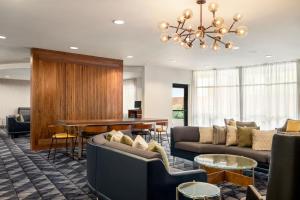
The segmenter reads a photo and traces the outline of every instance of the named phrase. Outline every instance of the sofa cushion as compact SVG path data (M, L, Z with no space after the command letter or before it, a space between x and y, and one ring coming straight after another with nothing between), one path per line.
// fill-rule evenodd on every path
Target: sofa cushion
M236 145L238 144L237 135L237 128L233 126L227 126L226 141L226 146Z
M149 142L148 148L147 150L152 152L156 152L160 154L164 165L167 171L169 171L169 162L167 154L164 148L165 147L163 147L155 141L153 140L151 140L150 144Z
M254 159L255 160L259 162L266 163L270 163L270 161L271 151L258 151L254 150L251 148L246 148L234 146L230 146L228 147L227 148L226 153L230 154L243 156Z
M238 132L237 130L238 136L238 146L241 147L252 147L252 130L256 128L254 127L238 127Z
M107 142L108 142L106 138L105 139L106 135L104 134L100 134L95 136L92 138L92 139L95 144L102 145Z
M261 151L262 150L266 151L271 151L272 147L272 143L273 137L275 133L275 130L265 131L256 130L252 130L252 142L253 140L252 148L253 150L257 150Z
M124 144L113 142L107 142L103 145L105 146L122 151L128 153L136 155L144 158L149 159L157 158L162 159L159 153L153 152L148 151L135 148L129 146Z
M142 136L138 135L133 142L132 147L137 149L146 150L148 148L148 144Z
M237 127L257 127L257 124L254 122L243 122L237 121L236 124Z
M270 161L270 151L257 151L253 150L250 148L245 148L234 146L217 145L209 144L201 144L197 142L179 142L175 144L175 148L191 152L193 152L201 154L227 154L238 155L248 157L253 159L259 162L265 163L269 163Z
M120 143L128 145L128 146L132 146L133 142L132 138L126 135L123 135L121 139L120 138Z
M199 142L199 127L175 127L171 129L172 137L173 135L172 139L174 139L174 142L178 142L182 141L189 142Z
M219 145L207 144L203 144L196 142L178 142L175 144L175 148L191 152L200 153L198 154L209 153L221 153L225 151L226 150L226 146L224 145Z
M286 131L287 132L299 132L300 130L300 120L288 120Z

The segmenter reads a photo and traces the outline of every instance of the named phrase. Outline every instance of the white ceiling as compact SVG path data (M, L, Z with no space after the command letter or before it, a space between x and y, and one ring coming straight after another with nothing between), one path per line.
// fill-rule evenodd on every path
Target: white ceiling
M187 50L175 44L164 45L159 41L160 33L157 26L162 19L174 23L185 8L191 8L194 12L194 17L191 24L198 25L198 7L194 0L57 0L0 0L0 35L8 36L6 40L0 40L0 63L19 62L29 61L29 48L34 47L79 53L112 58L124 59L125 65L143 66L152 65L176 67L190 69L200 69L206 66L219 67L224 67L248 65L277 61L292 60L300 58L300 11L300 0L216 0L220 6L219 15L224 17L227 23L231 22L232 15L239 11L244 14L243 24L249 26L249 35L243 39L236 38L232 39L241 49L233 51L223 50L215 52L209 49L203 50L197 47ZM120 26L112 24L112 19L124 19L127 24ZM69 46L78 46L80 50L70 51ZM272 54L273 58L266 59L266 54ZM126 55L133 55L134 59L127 59ZM211 18L207 11L204 16L209 16L209 22ZM174 58L178 62L171 62Z

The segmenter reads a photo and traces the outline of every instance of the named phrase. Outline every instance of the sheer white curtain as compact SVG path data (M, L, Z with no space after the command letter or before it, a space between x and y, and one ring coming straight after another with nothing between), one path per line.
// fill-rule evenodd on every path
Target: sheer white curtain
M136 79L125 79L127 80L123 80L123 117L126 118L128 117L128 110L134 108L134 104L137 98L137 94Z
M275 127L282 126L287 118L298 118L297 77L297 66L295 62L288 62L284 63L280 63L268 64L259 66L242 68L242 89L243 93L242 97L243 111L243 121L255 121L263 128L267 128L274 129Z
M224 118L231 118L240 119L240 110L239 77L239 69L225 69L223 70L195 71L193 73L193 117L192 117L194 125L202 126L206 126L214 124L224 124Z

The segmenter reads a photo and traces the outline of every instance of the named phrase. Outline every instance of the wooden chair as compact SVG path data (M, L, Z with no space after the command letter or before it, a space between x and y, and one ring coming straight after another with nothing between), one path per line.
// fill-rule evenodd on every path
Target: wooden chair
M168 122L166 121L160 121L162 122L157 122L156 125L156 132L158 137L157 138L157 142L159 142L162 146L163 141L167 141L170 147L170 143L168 133L167 134L168 128ZM167 138L166 139L162 137L162 135L166 135Z
M84 139L86 140L93 136L103 133L107 132L109 127L100 125L96 126L98 125L94 125L92 126L88 126L84 127L80 134L81 144L80 143L81 147L81 154L83 153ZM76 138L75 142L75 146L76 146L77 138Z
M73 139L76 139L76 135L69 133L65 130L64 126L56 125L49 125L48 128L48 132L50 136L51 134L51 143L49 148L48 157L49 160L50 156L53 145L54 139L55 141L54 152L53 161L55 160L57 145L58 145L57 141L60 140L64 140L65 142L66 153L68 153L68 139L71 139L72 145L72 147L74 147L73 144ZM73 156L73 148L72 149L72 158Z
M137 135L139 135L144 136L145 140L147 140L147 136L148 136L148 140L149 142L152 138L151 131L153 129L153 125L151 124L143 123L139 123L141 124L134 124L133 127L132 134Z
M109 127L109 131L116 130L114 131L118 131L131 130L132 129L131 125L125 124L121 124L119 125L110 125Z

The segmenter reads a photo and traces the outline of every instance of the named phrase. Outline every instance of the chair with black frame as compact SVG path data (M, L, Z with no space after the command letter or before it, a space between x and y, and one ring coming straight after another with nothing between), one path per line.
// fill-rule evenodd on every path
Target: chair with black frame
M79 138L81 141L81 155L83 155L84 145L84 140L86 140L93 136L104 133L108 131L108 126L98 125L91 125L89 126L85 126L81 131ZM75 146L76 148L77 139L78 138L76 138L74 147Z
M132 134L135 135L139 135L144 136L145 140L147 140L147 138L149 142L152 138L151 131L153 128L153 124L144 123L140 123L138 124L134 124L132 128Z
M49 125L48 128L48 132L50 136L51 134L51 143L49 148L48 157L48 161L50 158L50 156L54 141L55 141L54 150L53 161L55 160L56 152L58 144L58 140L64 140L65 142L66 154L68 154L68 143L69 139L71 139L72 147L71 151L72 153L72 157L74 157L74 143L73 139L76 139L76 135L68 132L66 131L64 126L56 125Z
M262 200L264 199L269 200L296 200L300 199L300 194L299 190L300 182L300 162L298 158L300 154L300 134L295 135L281 134L275 134L273 140L271 157L271 161L268 186L267 189L267 196L261 196L254 186L248 186L247 193L245 200Z

